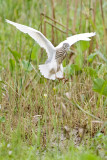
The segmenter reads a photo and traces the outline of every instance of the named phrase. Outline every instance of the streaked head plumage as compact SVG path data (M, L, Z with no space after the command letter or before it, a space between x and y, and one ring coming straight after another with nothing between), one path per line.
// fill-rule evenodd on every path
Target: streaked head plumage
M70 48L70 45L68 43L65 43L64 42L63 47L67 52Z

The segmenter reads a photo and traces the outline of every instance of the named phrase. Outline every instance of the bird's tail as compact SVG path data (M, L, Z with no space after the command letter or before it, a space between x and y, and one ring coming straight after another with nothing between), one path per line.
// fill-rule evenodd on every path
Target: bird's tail
M55 74L51 74L50 76L50 68L49 64L50 63L46 64L39 65L39 69L41 73L45 78L55 80L56 76L55 78Z
M51 64L49 63L45 64L39 65L39 69L41 73L44 77L48 79L55 80L56 78L60 78L58 79L63 78L63 67L61 63L60 69L57 73L56 71L56 75L53 71L53 73L51 72L52 68Z

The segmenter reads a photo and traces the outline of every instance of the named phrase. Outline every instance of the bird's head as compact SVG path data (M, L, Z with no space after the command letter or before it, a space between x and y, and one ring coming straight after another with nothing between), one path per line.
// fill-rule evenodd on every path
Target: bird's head
M64 43L63 46L64 50L68 51L70 49L70 45L68 43Z

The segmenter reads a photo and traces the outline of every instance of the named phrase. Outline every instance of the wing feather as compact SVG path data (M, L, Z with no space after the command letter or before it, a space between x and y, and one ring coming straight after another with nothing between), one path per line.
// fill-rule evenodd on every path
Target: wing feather
M48 55L48 59L52 59L51 58L55 52L55 48L52 44L41 32L34 29L30 27L28 27L24 25L16 23L6 19L6 22L11 24L24 33L26 33L34 39L41 47L45 49Z
M62 47L64 43L69 43L70 46L77 42L81 40L86 41L90 41L89 37L92 37L96 35L96 33L94 32L90 32L92 33L85 33L74 35L69 37L64 41L59 44L56 48L58 48Z

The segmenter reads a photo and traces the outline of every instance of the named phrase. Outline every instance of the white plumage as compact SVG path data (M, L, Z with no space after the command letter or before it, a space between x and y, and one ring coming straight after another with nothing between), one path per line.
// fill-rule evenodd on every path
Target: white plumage
M26 33L32 37L40 46L46 50L48 57L47 62L46 60L45 64L39 65L39 69L41 73L45 78L55 80L57 78L63 78L63 69L62 62L66 55L68 50L69 50L71 45L72 45L78 41L82 40L86 41L90 41L89 37L91 37L95 35L95 33L86 33L74 35L70 37L68 37L65 41L61 42L58 46L54 47L52 44L41 32L34 29L30 27L13 22L9 20L6 20L6 22L11 24L24 33Z

